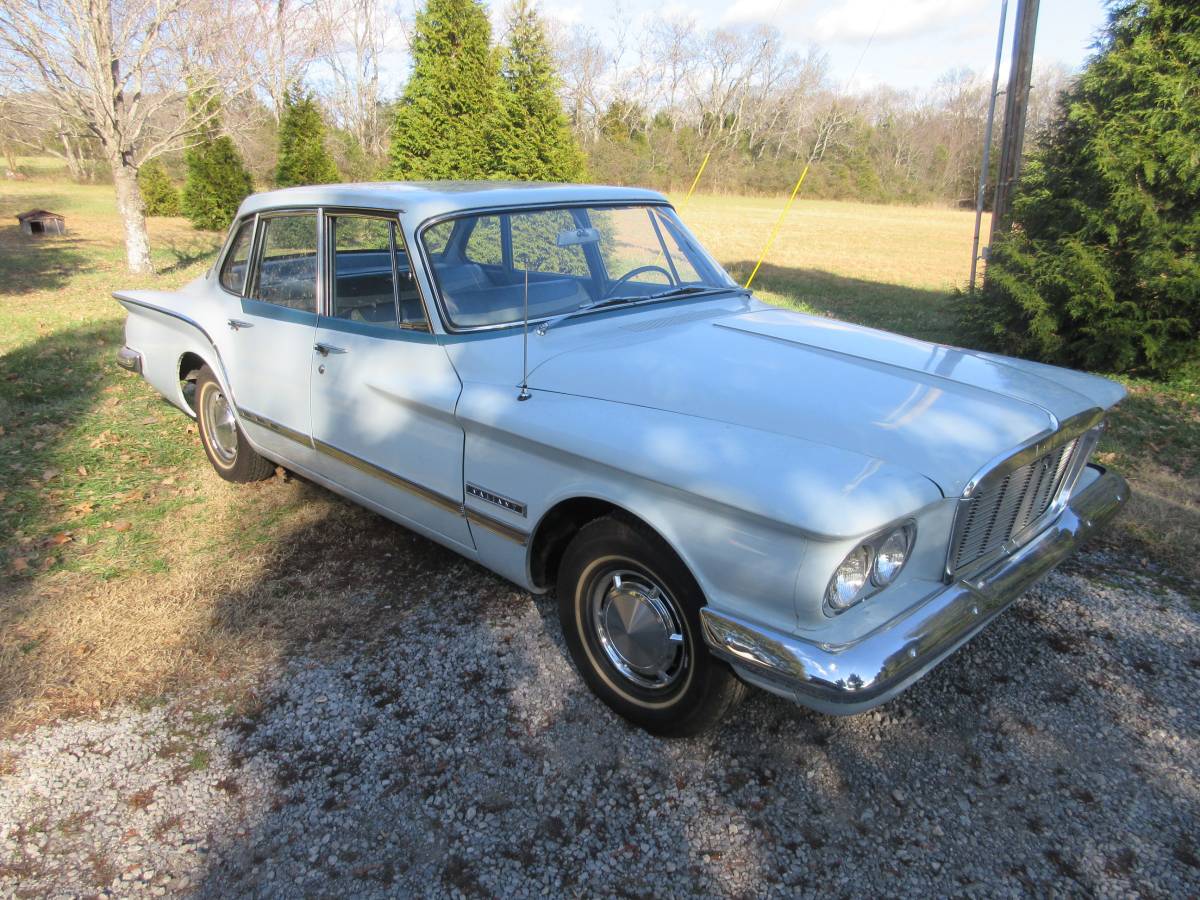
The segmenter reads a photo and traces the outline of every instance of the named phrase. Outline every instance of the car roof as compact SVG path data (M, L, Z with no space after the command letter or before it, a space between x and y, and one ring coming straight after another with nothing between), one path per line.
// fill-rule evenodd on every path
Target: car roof
M550 205L566 203L665 202L664 195L647 189L595 185L489 181L431 181L427 182L396 182L346 183L285 188L251 195L242 202L238 216L272 209L303 206L338 206L400 211L413 226L429 218L465 210L528 205Z

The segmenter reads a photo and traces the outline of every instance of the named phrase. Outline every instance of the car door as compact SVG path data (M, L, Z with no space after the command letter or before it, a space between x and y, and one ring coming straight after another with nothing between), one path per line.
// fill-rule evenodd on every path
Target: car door
M232 393L244 428L257 446L306 466L312 459L309 389L316 333L319 290L319 213L314 209L258 215L252 263L241 295L230 301L223 355Z
M474 547L462 508L464 432L453 415L462 385L448 357L432 333L409 264L395 215L326 211L327 302L318 319L311 379L312 431L322 473L342 487L369 500L413 527L467 548Z

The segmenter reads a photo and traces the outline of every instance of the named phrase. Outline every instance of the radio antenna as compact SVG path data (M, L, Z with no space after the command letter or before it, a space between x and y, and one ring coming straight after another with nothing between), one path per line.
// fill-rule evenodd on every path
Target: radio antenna
M528 371L528 334L529 316L528 295L529 277L528 262L526 258L524 273L524 303L523 326L523 358L522 379L518 396L518 401L525 401L531 398L531 394L527 387Z

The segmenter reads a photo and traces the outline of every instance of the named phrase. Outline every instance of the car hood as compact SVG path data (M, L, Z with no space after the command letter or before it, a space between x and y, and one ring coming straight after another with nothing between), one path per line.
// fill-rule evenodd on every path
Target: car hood
M1124 393L1118 385L1096 376L918 341L893 334L753 303L748 312L631 317L593 342L572 341L563 328L561 353L546 345L549 356L529 374L529 388L665 410L827 444L908 468L929 478L948 496L958 496L975 473L990 460L1054 429L1070 416L1092 408L1112 406Z

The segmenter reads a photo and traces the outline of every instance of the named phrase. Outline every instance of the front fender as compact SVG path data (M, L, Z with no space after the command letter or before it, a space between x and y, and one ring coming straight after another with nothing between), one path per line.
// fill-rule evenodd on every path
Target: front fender
M525 515L490 506L477 508L527 532L560 501L577 497L598 498L632 512L661 534L688 565L712 605L795 629L801 601L809 606L810 596L798 597L799 573L807 557L835 555L842 544L943 500L940 491L926 478L873 459L820 444L664 411L547 392L536 392L530 401L517 402L515 389L467 383L456 411L466 431L465 481L520 503ZM514 557L496 566L513 579L528 584L528 550L525 546L519 570Z

